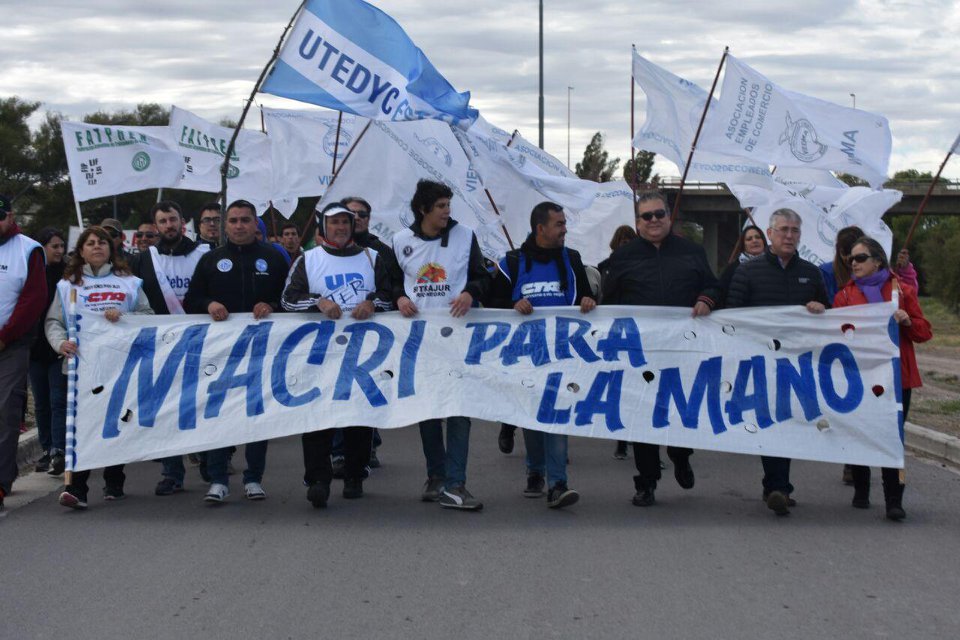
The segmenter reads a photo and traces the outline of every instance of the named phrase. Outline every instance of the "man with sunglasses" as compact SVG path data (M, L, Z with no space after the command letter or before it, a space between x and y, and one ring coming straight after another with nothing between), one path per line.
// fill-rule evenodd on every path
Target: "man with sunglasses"
M720 289L702 246L671 233L671 217L666 197L658 191L641 193L638 199L635 221L638 237L615 251L608 260L602 278L602 303L608 305L629 305L662 306L691 308L693 317L708 315L720 298ZM635 506L645 507L655 505L655 490L661 475L659 446L647 443L633 443L637 474L634 478L636 492L632 501ZM688 448L667 446L667 453L674 465L674 478L683 489L692 489L695 479L689 459L693 452Z
M30 350L35 337L35 330L47 304L47 289L44 251L41 245L21 233L15 221L11 199L0 194L0 510L2 510L5 496L9 494L17 474L17 453L22 412L26 399L26 383L29 366Z
M149 250L149 247L156 246L159 242L159 234L155 226L151 223L141 223L134 235L134 241L139 253L143 253Z
M219 245L220 235L221 213L221 205L215 201L202 206L198 218L199 225L198 226L200 242L207 245L212 249Z
M130 262L132 274L143 280L142 287L156 315L185 314L183 303L190 283L201 257L210 250L210 246L190 239L183 234L184 220L181 207L175 201L165 200L156 203L150 210L150 217L159 234L159 242L142 253L136 254ZM162 459L162 478L155 490L155 495L164 496L183 491L185 469L181 455Z
M728 308L797 305L804 305L809 312L816 314L823 313L828 303L825 284L819 267L799 257L797 252L801 236L801 218L794 210L783 208L772 212L767 233L770 243L763 256L741 264L733 274L726 302ZM789 483L790 459L766 456L761 456L764 471L763 486L763 497L768 507L778 515L787 515L796 502L790 496L794 487Z

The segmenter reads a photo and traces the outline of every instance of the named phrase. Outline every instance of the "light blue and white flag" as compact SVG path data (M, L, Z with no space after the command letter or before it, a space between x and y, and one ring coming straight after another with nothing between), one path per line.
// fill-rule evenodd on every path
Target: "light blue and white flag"
M721 97L709 111L698 145L701 150L726 154L780 167L803 167L845 172L866 180L878 190L885 180L890 158L892 138L887 119L878 114L842 106L783 89L755 70L732 56L728 56Z
M298 18L273 68L261 88L264 92L374 119L396 121L435 118L460 126L469 126L479 113L469 106L469 92L458 93L391 17L362 0L309 0Z
M646 115L643 127L635 134L633 148L654 152L675 163L680 171L684 171L700 119L707 101L708 93L696 84L678 76L650 62L633 50L633 76L646 96ZM688 179L692 181L731 183L755 186L764 190L772 187L773 179L767 165L717 153L708 152L698 148L692 158ZM740 201L742 206L749 207L758 204L748 198Z

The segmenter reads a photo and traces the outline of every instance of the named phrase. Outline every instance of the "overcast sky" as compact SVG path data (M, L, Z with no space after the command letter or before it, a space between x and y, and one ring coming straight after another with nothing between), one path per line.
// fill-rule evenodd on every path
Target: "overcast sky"
M960 128L960 2L925 0L799 0L789 3L766 0L730 0L713 3L672 0L614 1L545 0L545 57L546 149L564 162L567 158L567 86L572 86L572 160L575 164L594 131L604 132L611 155L629 158L630 44L653 62L708 89L724 47L785 88L848 106L856 94L856 107L886 115L894 136L890 173L907 167L935 172ZM209 119L238 118L242 105L299 0L0 0L5 32L0 40L0 96L19 95L76 120L97 109L113 110L146 101L181 106ZM490 121L507 130L518 128L530 141L537 141L537 3L533 0L479 0L469 3L446 0L372 0L374 4L395 18L457 90L472 92L472 102ZM261 94L256 102L282 108L305 108L301 104ZM637 89L636 127L644 121L645 101ZM960 179L960 159L953 160L943 175ZM665 175L677 175L675 166L660 162L656 169Z

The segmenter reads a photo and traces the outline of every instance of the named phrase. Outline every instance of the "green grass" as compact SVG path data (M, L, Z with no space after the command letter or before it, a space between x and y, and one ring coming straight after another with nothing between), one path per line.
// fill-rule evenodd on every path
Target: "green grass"
M941 347L960 347L960 316L948 310L946 306L936 298L930 297L922 297L920 302L924 315L931 324L933 329L933 336L932 344Z

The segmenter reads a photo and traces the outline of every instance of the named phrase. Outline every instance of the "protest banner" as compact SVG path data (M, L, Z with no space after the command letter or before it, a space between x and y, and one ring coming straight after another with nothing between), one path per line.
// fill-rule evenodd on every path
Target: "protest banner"
M862 178L875 188L879 188L886 179L892 142L888 121L883 116L862 110L845 107L783 89L752 68L729 54L720 99L709 111L697 149L740 157L768 165L818 168L848 173Z
M166 127L153 127L75 123L63 120L61 124L62 135L74 197L77 202L141 190L177 186L184 168L183 159L170 141Z
M477 111L469 107L469 92L458 93L391 17L362 0L309 0L300 13L272 69L260 88L264 92L378 120L401 121L428 118L442 119L456 125L468 126L477 116Z
M891 303L852 306L813 316L800 306L721 311L691 319L689 309L646 307L602 307L587 315L574 308L538 308L532 317L509 311L478 309L459 319L437 309L407 320L396 313L379 314L369 321L328 320L319 315L277 314L256 322L247 314L233 314L224 322L211 322L207 316L125 316L114 325L99 317L81 318L75 470L152 459L329 428L362 425L393 429L434 418L463 415L554 433L877 466L902 467L898 334Z

